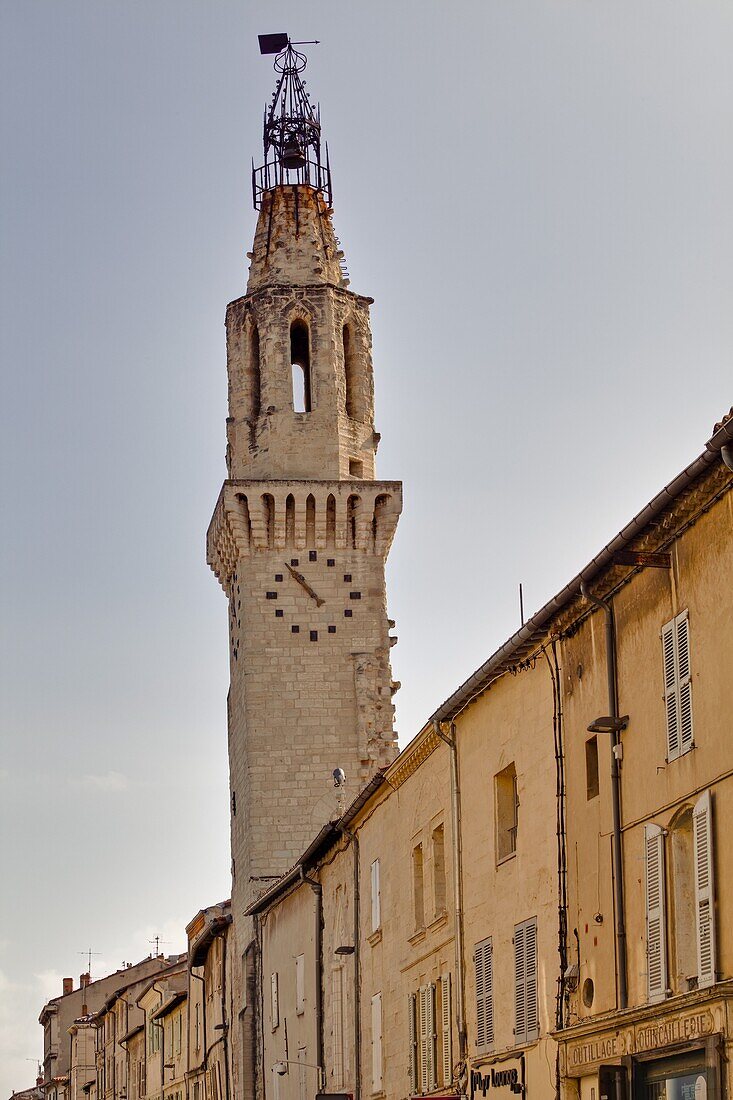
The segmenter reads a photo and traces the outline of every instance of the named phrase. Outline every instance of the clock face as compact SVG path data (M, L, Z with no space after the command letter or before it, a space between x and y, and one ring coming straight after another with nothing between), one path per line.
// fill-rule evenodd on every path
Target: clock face
M283 626L289 626L291 634L304 634L313 642L318 642L320 633L335 634L354 617L355 606L362 597L361 591L355 588L351 572L343 572L339 577L337 560L332 557L326 557L326 568L335 572L326 579L323 574L322 563L315 571L312 566L318 562L318 551L308 550L303 556L293 557L284 561L282 570L272 574L272 587L265 591L264 598L272 604L275 619L283 620ZM297 594L298 611L291 613L276 605L284 592L296 590ZM330 592L327 600L318 590L319 586Z

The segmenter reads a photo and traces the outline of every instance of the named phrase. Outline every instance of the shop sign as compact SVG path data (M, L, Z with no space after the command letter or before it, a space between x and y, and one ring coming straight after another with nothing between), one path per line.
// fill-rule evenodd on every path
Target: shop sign
M515 1060L498 1062L473 1068L470 1073L470 1093L472 1100L478 1096L485 1097L497 1089L507 1090L507 1092L521 1095L525 1092L524 1069L524 1058Z
M637 1051L655 1050L679 1043L694 1040L713 1033L714 1027L712 1012L705 1010L690 1015L675 1017L652 1024L637 1026L635 1047Z
M569 1075L576 1075L585 1067L599 1063L617 1060L626 1055L658 1050L703 1038L715 1031L714 1015L708 1008L656 1020L652 1022L643 1022L628 1028L581 1041L567 1043L567 1068Z

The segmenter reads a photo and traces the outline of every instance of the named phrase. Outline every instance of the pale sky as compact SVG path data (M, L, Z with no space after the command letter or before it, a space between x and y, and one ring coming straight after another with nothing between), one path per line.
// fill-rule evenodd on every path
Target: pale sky
M80 975L89 946L95 975L146 955L157 932L171 952L184 947L183 926L199 908L229 895L226 699L228 668L225 598L205 564L204 535L225 471L225 305L243 293L254 225L248 166L260 153L262 108L274 85L271 61L258 55L256 33L280 31L322 43L309 49L308 87L320 103L333 166L335 219L356 292L372 295L380 477L404 480L404 509L389 563L389 604L401 642L392 652L402 745L442 700L519 626L518 581L528 614L540 607L703 447L714 423L733 403L733 68L733 5L696 0L309 0L2 0L0 7L2 470L2 690L0 972L0 1097L32 1083L43 1043L37 1013L65 975Z

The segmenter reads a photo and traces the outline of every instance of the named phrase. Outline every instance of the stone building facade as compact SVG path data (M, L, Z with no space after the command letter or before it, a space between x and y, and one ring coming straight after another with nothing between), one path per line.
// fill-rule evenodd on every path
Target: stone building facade
M259 1095L265 1100L299 1100L321 1084L327 1092L405 1100L417 1096L516 1094L535 1100L706 1100L727 1095L733 1018L733 872L724 838L733 825L733 746L728 731L733 692L733 420L727 417L696 461L671 482L594 560L457 689L391 765L378 771L343 815L316 833L290 871L252 903L260 970Z

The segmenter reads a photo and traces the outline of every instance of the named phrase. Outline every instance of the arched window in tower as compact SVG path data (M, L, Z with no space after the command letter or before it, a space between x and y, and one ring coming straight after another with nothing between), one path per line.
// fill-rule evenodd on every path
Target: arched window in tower
M248 547L251 545L252 538L251 521L247 497L243 494L238 494L236 499L240 507L242 520L242 526L245 542Z
M262 499L263 514L265 529L266 543L268 548L274 548L275 511L274 498L271 494L263 494Z
M342 331L342 336L345 382L345 406L347 416L353 419L361 419L361 405L359 397L359 387L358 366L352 329L349 324L344 324Z
M390 499L389 494L380 494L375 498L372 525L372 531L373 543L375 550L383 521L383 517Z
M250 418L255 419L259 416L261 405L261 379L260 356L260 343L257 325L253 323L250 333L248 384L250 412Z
M350 495L348 499L347 506L348 534L348 544L350 548L357 548L358 526L358 517L361 505L361 498L357 495Z
M336 546L336 502L333 494L329 494L326 503L326 541L327 547L332 548Z
M675 992L688 992L689 982L697 973L695 897L695 891L692 807L686 806L677 813L670 826L672 899L674 937L670 961Z
M295 546L295 500L293 494L288 494L285 505L285 529L286 545L291 546Z
M310 343L308 325L302 320L296 320L290 326L290 350L292 377L293 410L297 413L310 413L312 408L311 390Z
M306 546L309 548L315 548L316 544L316 502L313 494L308 494L306 501Z

